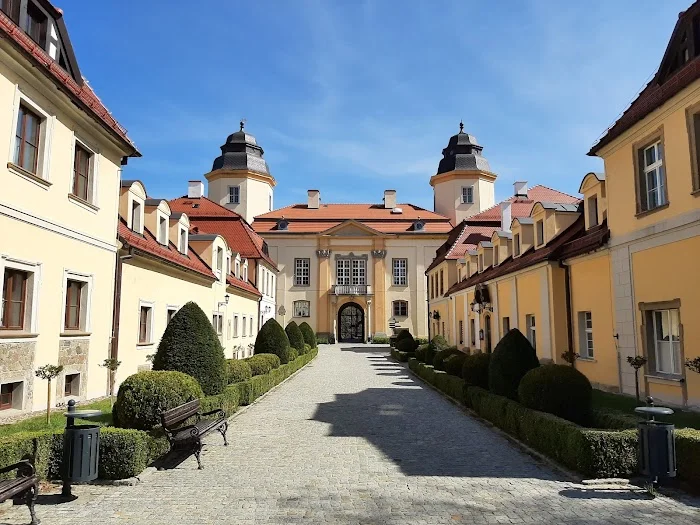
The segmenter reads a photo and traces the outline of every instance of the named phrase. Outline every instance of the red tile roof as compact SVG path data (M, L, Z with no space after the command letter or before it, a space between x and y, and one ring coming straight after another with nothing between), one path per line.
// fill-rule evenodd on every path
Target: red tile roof
M58 85L71 98L90 113L106 128L120 139L132 151L130 156L141 156L135 145L128 136L125 128L120 125L97 96L86 81L80 85L32 39L7 16L0 11L0 35L4 36L40 67L43 72Z
M452 228L448 218L436 213L411 204L397 204L396 208L401 208L402 213L393 213L382 204L323 204L317 209L311 209L305 204L294 204L256 217L252 227L258 232L277 232L277 222L283 218L289 222L286 232L299 233L319 233L350 220L355 220L371 228L383 233L397 233L414 232L413 227L415 221L420 219L426 223L423 231L414 233L448 233Z
M479 241L491 239L494 231L501 229L502 210L500 202L498 204L480 213L467 218L455 228L446 242L437 250L435 258L426 271L430 271L445 260L456 260L464 257L467 251L476 248ZM529 217L533 206L537 202L578 203L581 199L539 184L527 190L527 199L512 197L502 202L511 202L511 218ZM454 231L460 231L459 235L454 235Z
M128 228L126 222L120 218L118 229L118 237L125 246L129 246L163 260L181 267L182 269L195 272L215 280L216 278L211 269L192 249L188 249L188 255L182 255L171 241L167 247L158 242L155 237L148 229L144 228L144 232L143 236L140 235Z
M252 283L243 280L234 276L227 276L227 283L230 285L255 295L261 298L262 295Z
M169 202L172 211L187 213L191 226L197 227L200 233L220 234L224 237L232 250L238 253L244 258L263 259L276 270L277 266L269 255L266 243L240 215L233 211L228 209L205 197L195 199L186 197L180 197Z

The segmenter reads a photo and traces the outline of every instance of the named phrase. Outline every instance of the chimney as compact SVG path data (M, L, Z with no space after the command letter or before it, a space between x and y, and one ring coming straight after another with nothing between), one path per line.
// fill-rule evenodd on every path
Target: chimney
M527 198L528 188L527 181L515 181L514 184L514 193L515 197Z
M203 197L204 189L204 183L198 180L188 181L188 195L187 193L188 198L199 198Z
M384 209L392 209L396 208L396 190L384 190Z
M507 232L511 231L510 228L512 219L511 208L511 201L501 202L501 214L502 218L501 223L501 230Z
M320 201L321 199L319 190L307 190L308 199L307 206L310 209L319 209L320 205Z

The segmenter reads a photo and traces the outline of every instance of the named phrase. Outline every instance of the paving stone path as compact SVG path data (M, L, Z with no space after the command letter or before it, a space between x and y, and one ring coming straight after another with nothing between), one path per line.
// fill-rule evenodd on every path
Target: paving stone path
M203 454L204 471L198 471L192 457L175 469L150 473L139 485L123 487L76 486L77 501L58 505L40 504L37 511L44 524L72 525L76 523L117 524L280 524L301 523L356 524L554 523L579 524L700 524L700 500L689 498L679 501L663 497L652 500L630 491L592 489L568 481L566 477L518 450L504 438L469 416L411 376L404 367L387 359L385 348L322 345L319 357L302 371L232 420L229 432L230 447L222 447L220 436L211 436ZM0 517L0 523L16 524L29 522L26 507L15 507Z

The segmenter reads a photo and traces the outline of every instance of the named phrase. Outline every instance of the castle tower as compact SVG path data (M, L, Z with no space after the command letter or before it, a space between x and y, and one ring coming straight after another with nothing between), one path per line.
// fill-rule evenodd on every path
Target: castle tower
M224 145L221 146L221 155L214 160L212 171L205 175L208 182L208 198L240 214L248 223L252 223L255 216L271 211L273 207L273 189L276 183L275 179L270 175L267 163L263 157L264 151L257 143L256 138L244 131L244 122L241 121L239 131L229 135Z
M434 192L434 211L451 219L452 225L456 225L467 218L495 205L495 194L494 185L497 175L491 172L487 159L481 155L483 147L478 144L475 137L463 132L463 125L461 121L459 133L451 137L447 146L442 152L443 156L441 160L436 174L431 177L430 182Z

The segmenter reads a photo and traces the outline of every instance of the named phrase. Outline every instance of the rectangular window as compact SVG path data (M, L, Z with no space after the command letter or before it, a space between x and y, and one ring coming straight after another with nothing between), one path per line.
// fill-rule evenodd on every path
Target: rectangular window
M350 271L351 261L348 259L338 259L336 262L336 285L349 285L351 281L351 269Z
M536 237L537 235L536 242L538 246L545 244L544 243L544 222L545 221L541 220L536 222Z
M692 115L693 125L692 123L693 146L695 157L694 161L695 161L693 177L693 190L700 190L700 113L697 113Z
M473 197L473 186L465 186L467 187L462 187L462 203L466 203L470 204L474 202Z
M442 325L442 336L445 337L445 323L443 320Z
M638 176L639 196L639 212L652 210L666 204L666 187L663 157L663 148L661 141L657 141L652 144L640 149L638 153L639 172Z
M293 311L294 317L310 317L310 301L301 300L299 301L294 301L293 306Z
M2 0L2 3L0 7L5 14L13 20L15 24L19 24L19 19L21 0Z
M398 259L392 259L393 273L393 286L407 286L407 259L403 258Z
M46 40L47 18L41 10L33 3L29 2L27 5L27 15L25 21L25 25L24 29L29 36L43 48L45 47Z
M464 343L464 329L463 322L461 319L459 322L459 343L460 345Z
M521 252L520 239L520 234L515 234L513 237L513 251L515 256L519 256Z
M90 201L90 172L92 155L87 149L76 143L75 145L73 183L73 195L85 201Z
M242 318L242 336L245 337L246 337L247 324L247 318L248 317L244 316Z
M249 319L249 324L250 322L249 329L249 335L253 336L253 319L252 315Z
M166 218L161 216L159 219L159 228L158 233L159 239L158 239L161 244L167 245L167 222Z
M170 323L172 319L177 312L177 308L172 307L168 307L167 309L166 318L166 326Z
M15 382L13 383L5 383L0 386L0 410L5 410L15 408L21 409L21 400L22 382Z
M40 139L40 130L42 119L35 113L29 109L24 104L20 104L19 109L16 132L14 159L14 164L37 176Z
M228 187L229 195L229 203L232 204L239 204L240 202L240 187L238 186L230 186Z
M183 228L180 229L179 240L179 251L184 254L188 253L187 252L187 230Z
M140 307L139 326L139 343L146 344L151 343L152 311L152 307L143 305Z
M310 259L305 258L294 259L295 263L295 286L309 286L310 282Z
M79 330L81 327L81 300L83 289L85 283L80 281L68 280L66 290L65 322L64 326L65 330Z
M476 345L476 334L475 323L475 319L470 319L470 325L469 330L470 328L470 333L471 345L474 346Z
M212 317L212 324L217 334L217 335L221 336L223 333L223 315L219 313L214 313Z
M238 315L234 315L233 322L233 337L238 337L238 327L239 319Z
M223 272L223 266L224 262L223 255L223 249L220 247L217 248L216 257L216 267L219 272Z
M408 317L408 301L393 301L393 316L400 317Z
M536 323L534 315L528 314L526 316L527 338L530 342L534 349L536 349Z
M683 371L683 365L681 359L681 331L679 313L677 308L658 310L650 310L645 312L645 324L647 356L651 362L650 370L657 373L672 375L681 375Z
M578 312L579 332L579 353L581 357L592 359L594 356L593 337L592 312Z
M143 232L142 221L141 204L136 201L132 201L131 228L134 232L141 233Z
M597 196L593 196L587 199L588 213L588 220L589 228L593 227L598 225L598 213Z
M478 269L480 273L483 272L484 268L484 258L483 254L479 254L478 259Z
M366 261L362 259L352 259L352 285L366 285Z
M439 284L440 294L441 296L444 295L444 274L443 270L440 270L439 277Z
M79 396L80 384L80 374L66 374L65 377L64 396Z
M505 335L509 330L510 332L510 321L509 317L504 317L502 321L503 329L503 334L501 335Z
M27 289L28 273L16 270L6 269L4 273L2 304L2 316L0 320L0 329L15 330L23 330L25 323L25 316Z

